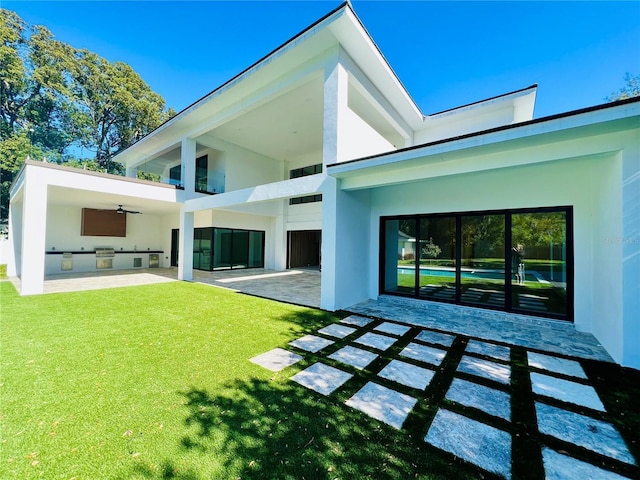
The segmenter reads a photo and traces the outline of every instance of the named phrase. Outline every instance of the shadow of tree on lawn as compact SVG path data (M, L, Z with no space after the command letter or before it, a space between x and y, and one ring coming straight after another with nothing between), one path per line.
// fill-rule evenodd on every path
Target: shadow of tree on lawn
M138 467L137 474L150 478L192 480L208 478L279 479L421 479L480 478L477 471L427 448L423 441L378 422L329 398L325 398L288 381L252 379L230 383L219 395L212 395L205 390L194 388L184 392L185 432L181 439L178 458L165 459L159 471ZM191 464L184 464L187 456Z

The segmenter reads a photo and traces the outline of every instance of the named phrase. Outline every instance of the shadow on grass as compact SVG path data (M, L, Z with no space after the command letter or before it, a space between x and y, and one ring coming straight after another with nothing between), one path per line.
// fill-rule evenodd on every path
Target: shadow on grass
M192 480L208 478L277 479L398 479L419 478L423 479L478 478L478 473L439 455L432 449L428 449L421 439L415 439L406 433L395 430L343 405L291 383L253 379L231 383L218 395L196 388L180 393L184 396L185 427L176 457L163 460L159 469L138 466L135 474L150 478Z

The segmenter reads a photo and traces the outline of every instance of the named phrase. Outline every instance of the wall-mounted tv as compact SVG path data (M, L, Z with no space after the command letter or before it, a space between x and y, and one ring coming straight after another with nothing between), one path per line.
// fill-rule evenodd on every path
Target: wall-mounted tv
M126 237L126 213L117 213L116 210L103 210L99 209L83 208L81 222L81 236L99 236L122 237Z

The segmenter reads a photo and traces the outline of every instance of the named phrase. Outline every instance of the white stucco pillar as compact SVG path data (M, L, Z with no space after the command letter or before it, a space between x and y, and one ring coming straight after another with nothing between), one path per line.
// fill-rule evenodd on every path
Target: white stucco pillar
M337 255L337 208L338 181L333 177L328 176L323 183L322 194L322 228L321 251L322 260L321 289L321 296L320 307L325 310L332 311L336 311L336 276L338 272L336 263Z
M274 262L273 269L281 271L286 270L287 249L286 228L284 217L282 210L282 205L279 208L279 214L274 217L274 221L272 222L273 228L274 250Z
M341 144L345 142L342 124L346 122L345 111L348 107L348 73L340 63L339 58L335 58L325 66L324 77L323 102L323 168L330 164L337 163L341 158ZM336 276L338 272L336 263L337 239L338 234L336 225L337 211L338 183L334 177L327 177L322 186L322 232L321 255L322 259L321 292L321 308L332 311L337 308Z
M11 202L9 210L8 225L8 246L7 275L11 277L15 277L20 275L21 263L20 254L21 248L22 226L22 213L23 205Z
M343 127L346 122L347 118L345 114L348 108L348 74L344 67L337 61L328 64L325 68L324 76L323 115L323 166L336 163L344 159L342 153L344 143L348 140L344 137L347 133Z
M21 247L21 295L43 294L44 283L46 236L47 206L47 185L40 173L26 170L23 197Z
M183 137L181 143L181 179L184 187L185 199L195 198L196 150L196 142L194 139Z
M194 212L186 212L182 208L180 215L179 238L178 265L178 279L189 281L193 279L193 249L194 227Z
M622 311L622 323L623 347L622 364L633 368L640 369L640 153L637 148L626 148L622 154L622 235L622 296L623 300Z

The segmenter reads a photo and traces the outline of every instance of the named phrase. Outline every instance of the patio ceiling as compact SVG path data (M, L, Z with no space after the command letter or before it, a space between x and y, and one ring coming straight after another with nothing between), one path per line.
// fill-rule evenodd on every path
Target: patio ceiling
M323 88L322 79L318 77L278 96L265 103L210 131L210 135L250 150L275 159L288 160L313 152L322 151L323 101Z
M48 191L48 200L49 204L83 208L106 209L117 209L119 205L123 205L125 209L130 210L139 211L144 214L157 215L177 214L180 210L180 203L164 202L152 199L139 198L124 195L96 192L87 190L66 188L54 186L49 186Z

